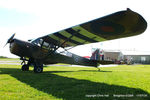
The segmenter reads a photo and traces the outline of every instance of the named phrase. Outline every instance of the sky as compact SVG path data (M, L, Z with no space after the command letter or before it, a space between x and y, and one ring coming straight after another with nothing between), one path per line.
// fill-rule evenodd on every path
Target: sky
M27 41L27 40L36 38L68 28L97 18L102 17L109 14L129 8L134 11L137 12L143 16L149 24L150 19L150 15L149 10L150 8L148 0L0 0L0 56L15 57L17 57L9 52L9 46L8 44L5 48L4 46L6 43L9 37L14 33L16 33L15 39L16 38ZM124 50L131 50L150 51L150 47L149 45L150 41L149 36L150 38L150 28L148 27L146 31L142 34L141 35L127 38L108 41L86 45L80 46L78 46L72 49L71 52L78 54L81 56L86 56L91 55L91 48L113 49L113 50L117 49Z

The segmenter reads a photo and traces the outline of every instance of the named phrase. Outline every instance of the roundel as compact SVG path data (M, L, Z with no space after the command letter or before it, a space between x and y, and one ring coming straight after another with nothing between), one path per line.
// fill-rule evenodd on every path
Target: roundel
M125 29L124 28L122 25L118 24L108 21L96 21L92 23L91 22L91 27L92 31L98 35L115 35L123 33Z
M79 57L76 57L74 58L76 63L77 62L79 61Z

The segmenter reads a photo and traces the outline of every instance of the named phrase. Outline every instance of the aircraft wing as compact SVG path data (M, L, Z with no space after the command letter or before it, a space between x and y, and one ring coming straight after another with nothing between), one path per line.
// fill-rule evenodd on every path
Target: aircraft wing
M147 26L147 23L143 17L137 13L130 10L130 9L126 9L128 10L121 11L105 16L101 18L96 19L82 24L69 28L53 33L39 38L44 40L44 42L45 42L53 44L64 48L67 47L75 46L80 45L91 43L99 42L109 40L115 39L132 36L137 35L142 33L146 30Z

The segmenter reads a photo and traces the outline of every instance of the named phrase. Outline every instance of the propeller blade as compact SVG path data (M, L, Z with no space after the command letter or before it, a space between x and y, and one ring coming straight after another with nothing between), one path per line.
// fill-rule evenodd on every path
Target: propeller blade
M4 44L4 48L8 43L11 43L15 35L15 32L7 41L5 45Z
M8 39L7 43L11 43L11 42L13 39L15 35L15 33Z
M8 43L7 43L2 47L4 48Z

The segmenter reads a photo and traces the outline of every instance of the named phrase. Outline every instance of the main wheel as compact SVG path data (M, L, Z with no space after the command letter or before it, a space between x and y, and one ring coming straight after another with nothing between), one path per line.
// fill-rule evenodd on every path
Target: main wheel
M29 71L29 66L27 65L23 65L21 69L23 71Z
M42 73L43 71L43 65L38 66L40 65L34 65L34 72L37 73Z

